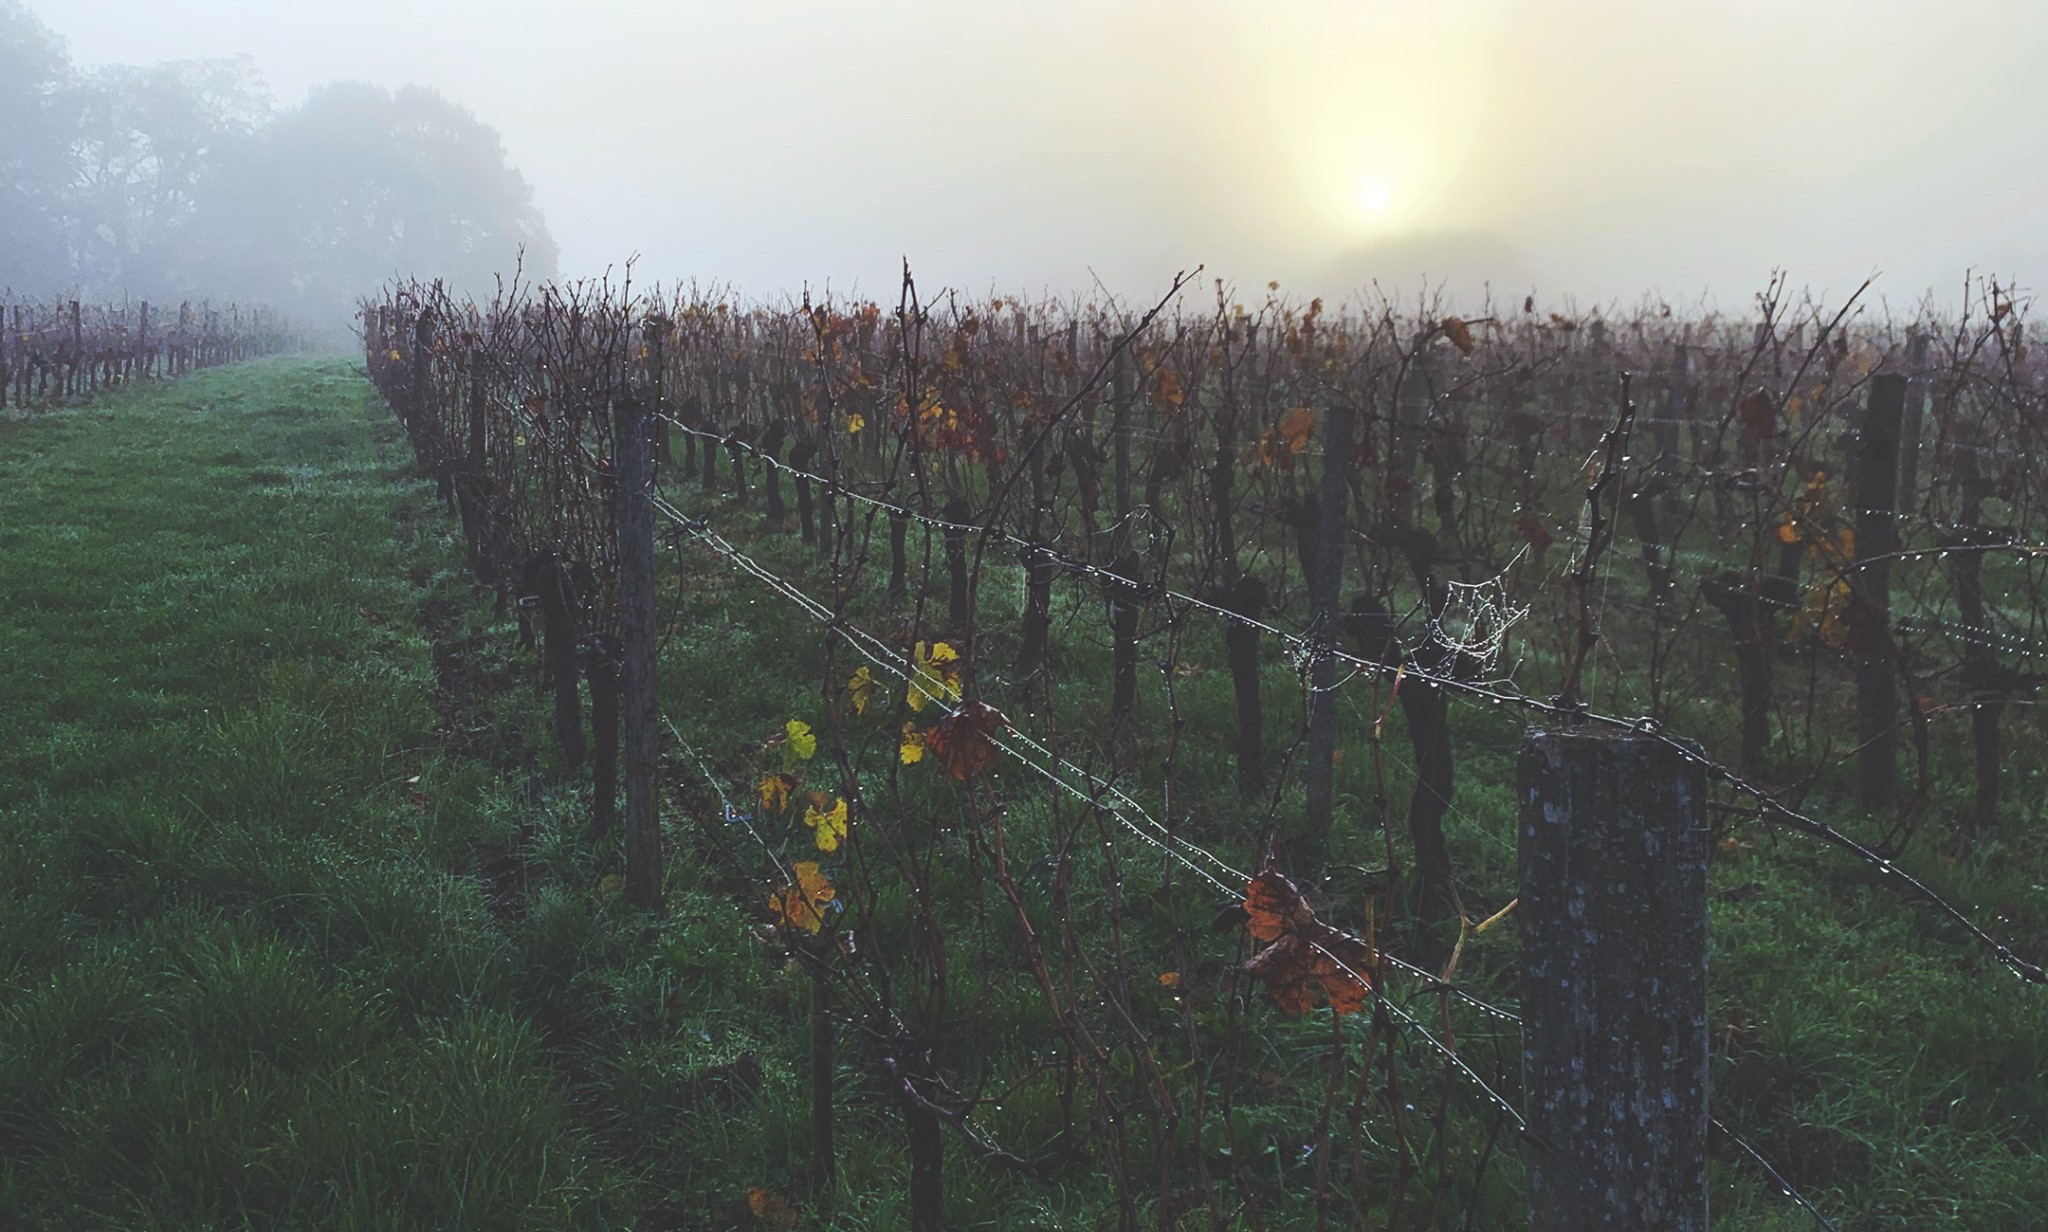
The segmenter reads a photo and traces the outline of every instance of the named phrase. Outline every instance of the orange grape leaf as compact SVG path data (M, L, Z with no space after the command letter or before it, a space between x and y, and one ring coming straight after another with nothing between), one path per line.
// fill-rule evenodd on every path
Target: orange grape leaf
M1374 954L1366 944L1335 929L1328 929L1328 935L1316 942L1316 959L1314 971L1325 998L1334 1013L1341 1016L1359 1011L1363 1006L1366 994L1375 985Z
M1178 409L1183 405L1185 398L1185 391L1178 375L1173 368L1162 366L1157 373L1154 399L1158 404L1171 409Z
M787 1199L757 1186L748 1188L748 1200L750 1211L766 1227L783 1232L795 1228L797 1221L796 1212Z
M836 897L836 889L822 873L816 861L801 861L794 864L795 882L772 893L769 900L770 910L778 922L815 934L821 930L825 907Z
M1461 318L1455 316L1445 317L1441 324L1444 333L1462 354L1470 355L1474 349L1474 339L1469 327Z
M1376 952L1369 944L1318 920L1292 882L1270 865L1249 882L1244 910L1253 938L1270 942L1244 963L1243 971L1264 983L1283 1012L1294 1016L1311 1008L1317 991L1338 1016L1359 1011L1376 978Z
M982 772L995 762L999 752L993 737L1007 726L1007 719L997 710L983 702L974 702L963 706L934 726L926 736L926 745L952 778L964 780Z
M1262 941L1273 941L1289 930L1298 915L1306 914L1312 919L1299 891L1289 879L1275 869L1269 867L1255 876L1248 884L1244 907L1252 937Z
M1314 969L1313 952L1302 938L1291 933L1282 936L1260 950L1244 964L1244 971L1265 984L1283 1013L1293 1016L1307 1012L1313 1005L1308 981Z
M816 846L821 851L828 853L836 851L848 832L848 807L844 798L836 798L831 808L822 810L815 804L807 806L803 819L804 824L813 829Z
M1306 407L1297 407L1284 417L1278 426L1281 437L1291 454L1298 455L1304 451L1313 435L1316 421L1314 413Z

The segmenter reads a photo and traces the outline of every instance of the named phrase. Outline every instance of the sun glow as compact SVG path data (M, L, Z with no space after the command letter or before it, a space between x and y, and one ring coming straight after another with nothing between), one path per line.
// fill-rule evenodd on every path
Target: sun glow
M1369 216L1383 215L1392 205L1392 192L1390 184L1383 176L1373 175L1361 179L1355 189L1355 204L1360 211Z

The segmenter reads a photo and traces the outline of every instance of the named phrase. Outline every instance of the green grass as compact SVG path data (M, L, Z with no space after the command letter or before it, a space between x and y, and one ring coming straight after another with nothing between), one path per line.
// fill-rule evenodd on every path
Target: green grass
M586 787L557 764L517 630L464 575L453 529L368 386L337 361L273 360L121 393L84 410L0 422L0 1224L30 1228L750 1228L749 1185L796 1198L805 1228L890 1229L906 1223L903 1125L872 1044L841 1030L837 1186L808 1186L806 982L759 933L766 859L717 812L712 782L672 748L667 915L651 922L606 888L618 853L585 837ZM2048 1002L1862 871L1801 841L1736 827L1715 871L1712 979L1716 1107L1846 1228L1969 1229L2048 1227ZM1219 896L1181 879L1163 894L1159 862L1125 842L1117 894L1092 843L1073 865L1074 952L1121 979L1177 1101L1220 1089L1216 1070L1189 1066L1177 1003L1152 979L1176 953L1208 1060L1237 1057L1234 1155L1217 1116L1182 1131L1181 1170L1201 1159L1231 1213L1250 1192L1275 1228L1311 1224L1312 1167L1300 1158L1327 1076L1328 1015L1285 1021L1262 996L1222 1003L1238 940L1206 928ZM785 718L823 723L828 640L775 597L689 548L683 588L664 593L664 711L741 801ZM1020 935L959 826L939 828L953 986L943 1057L953 1077L1005 1093L974 1114L979 1131L1024 1154L1051 1142L1062 1121L1050 1015L1019 961ZM2048 946L2038 730L2015 716L2008 828L1968 849L1923 841L1911 867L2039 957ZM1226 747L1231 702L1218 631L1198 624L1180 646L1183 738L1174 804L1197 840L1247 864L1265 809L1239 803ZM1459 785L1449 836L1468 906L1489 909L1512 897L1515 714L1455 708ZM949 1227L1114 1227L1114 1203L1101 1164L1074 1158L1027 1177L946 1140ZM1055 709L1078 758L1096 738L1108 672L1098 596L1062 582ZM1347 688L1335 862L1379 863L1367 743L1374 701ZM924 816L965 816L957 788L905 773L894 792L894 715L848 725L863 786ZM1044 789L1004 776L1012 859L1037 911L1050 899L1059 825ZM1717 1228L1791 1229L1809 1225L1739 1160L1716 1155ZM1149 670L1121 755L1139 800L1158 813L1164 678ZM753 534L759 511L691 497L745 548L819 594L827 584L794 536ZM907 900L880 874L860 941L883 966L910 945ZM1460 978L1491 997L1514 999L1512 925L1473 941ZM1505 1146L1490 1170L1475 1227L1512 1225L1519 1213L1520 1161ZM1511 1033L1460 1018L1461 1047L1512 1092L1518 1053ZM1451 1159L1468 1176L1487 1121L1473 1091L1452 1087ZM1266 705L1275 755L1293 736L1299 695L1275 647ZM1942 809L1963 807L1966 748L1941 744ZM1402 1059L1412 1099L1434 1102L1437 1066L1419 1049ZM992 629L1013 621L1018 587L1005 570L985 590ZM1406 741L1389 719L1393 815L1404 805ZM1033 708L990 671L995 700L1026 726ZM763 835L795 857L809 834L785 819ZM1338 879L1330 911L1356 924L1356 888ZM1117 959L1103 919L1120 910L1130 958ZM1841 783L1827 781L1811 802L1839 821ZM1154 1126L1130 1128L1143 1174ZM996 632L983 662L1008 656Z

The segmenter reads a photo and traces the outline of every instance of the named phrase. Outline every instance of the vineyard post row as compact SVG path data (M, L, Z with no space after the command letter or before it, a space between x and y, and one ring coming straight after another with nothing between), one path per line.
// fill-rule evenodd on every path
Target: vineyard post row
M70 301L0 303L0 409L87 399L109 388L144 380L175 377L197 369L286 351L296 344L284 322L269 310L232 304L224 311L183 301L169 322L145 300L135 305L92 305Z
M1566 1163L1531 1170L1530 1209L1556 1228L1587 1226L1624 1200L1626 1223L1678 1228L1705 1227L1705 928L1705 777L1702 763L1677 759L1663 740L1571 731L1531 732L1522 760L1521 888L1527 962L1523 974L1531 1138L1540 1152ZM659 846L652 813L658 700L653 693L651 452L667 453L666 422L651 421L640 394L612 390L608 407L590 409L612 428L611 474L597 485L616 531L620 660L626 673L627 884L635 903L659 908ZM1311 583L1316 618L1328 626L1336 620L1348 466L1327 466L1322 479L1321 546ZM401 415L423 462L443 476L449 463L433 433L433 320L423 315L414 321L410 414ZM463 463L480 469L485 431L479 381L470 385ZM1349 462L1349 416L1332 414L1326 428L1333 458ZM947 526L947 558L959 590L961 525ZM742 448L731 438L735 498L747 499ZM1129 417L1117 388L1114 439L1123 455ZM716 488L715 449L708 442L701 455L704 486ZM454 503L473 508L469 482L443 484ZM827 516L813 534L829 542L837 493L828 492ZM1128 465L1119 455L1118 507L1127 506ZM810 513L809 476L798 475L798 505ZM771 506L780 502L772 466L764 473ZM1332 690L1335 672L1317 671L1318 694ZM958 524L972 515L949 507L947 521Z

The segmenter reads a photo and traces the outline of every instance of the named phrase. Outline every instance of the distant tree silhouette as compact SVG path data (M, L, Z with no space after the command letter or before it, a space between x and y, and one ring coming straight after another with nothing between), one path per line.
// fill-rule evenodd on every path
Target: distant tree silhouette
M495 276L523 257L526 270L543 279L556 274L556 249L524 178L511 166L496 130L431 89L344 82L319 87L299 106L275 113L260 73L245 59L194 60L76 71L59 40L16 0L0 0L0 286L19 296L258 299L287 310L302 326L342 328L357 297L399 274L441 278L454 290L489 295Z

